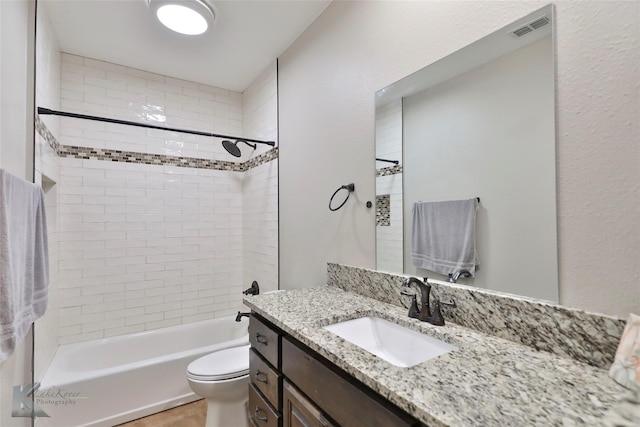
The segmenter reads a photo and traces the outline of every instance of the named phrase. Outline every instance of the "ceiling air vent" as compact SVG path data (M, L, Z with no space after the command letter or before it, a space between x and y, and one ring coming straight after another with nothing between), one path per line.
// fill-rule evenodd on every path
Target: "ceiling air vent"
M521 37L525 35L549 24L550 21L548 17L544 16L533 21L517 29L512 31L512 35L513 34L518 37Z
M513 31L513 35L514 33L517 37L521 37L524 35L533 31L533 29L532 28L528 26L524 26Z

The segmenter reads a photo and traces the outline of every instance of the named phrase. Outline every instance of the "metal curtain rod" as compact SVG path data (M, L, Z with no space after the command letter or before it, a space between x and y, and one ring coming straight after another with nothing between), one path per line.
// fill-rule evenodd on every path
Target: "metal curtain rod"
M374 160L378 161L390 163L397 165L399 164L399 161L397 160L390 160L381 158L377 158Z
M266 141L213 133L175 128L154 125L136 122L122 120L88 115L64 112L38 107L37 111L39 115L53 115L97 121L118 124L134 126L138 127L176 132L203 136L232 139L234 140L252 142L271 146L275 146L275 141Z

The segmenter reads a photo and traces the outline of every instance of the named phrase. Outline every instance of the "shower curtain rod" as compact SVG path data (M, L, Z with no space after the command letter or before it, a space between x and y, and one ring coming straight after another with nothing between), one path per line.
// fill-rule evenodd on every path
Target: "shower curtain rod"
M244 141L275 146L275 141L266 141L213 133L191 130L160 126L136 122L122 120L88 115L65 112L53 110L41 107L37 107L37 111L39 115L55 115L74 118L84 119L103 122L133 126L152 129L170 131L189 134L212 137L232 139L238 141Z

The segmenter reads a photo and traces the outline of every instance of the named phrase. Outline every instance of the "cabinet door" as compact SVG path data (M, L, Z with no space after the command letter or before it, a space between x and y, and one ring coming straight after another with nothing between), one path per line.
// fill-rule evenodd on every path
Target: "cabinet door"
M333 426L322 414L315 406L290 384L285 379L283 394L283 411L284 427L329 427Z

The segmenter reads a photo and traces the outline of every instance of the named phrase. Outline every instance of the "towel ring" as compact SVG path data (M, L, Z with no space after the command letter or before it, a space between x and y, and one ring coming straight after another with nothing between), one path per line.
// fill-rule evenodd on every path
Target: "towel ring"
M346 203L349 198L350 194L354 191L355 187L355 186L352 182L351 184L343 185L336 190L333 194L330 199L329 206L330 211L336 211L340 209ZM343 189L347 190L348 192L346 197L342 203L338 206L336 208L332 208L332 203L335 196Z

